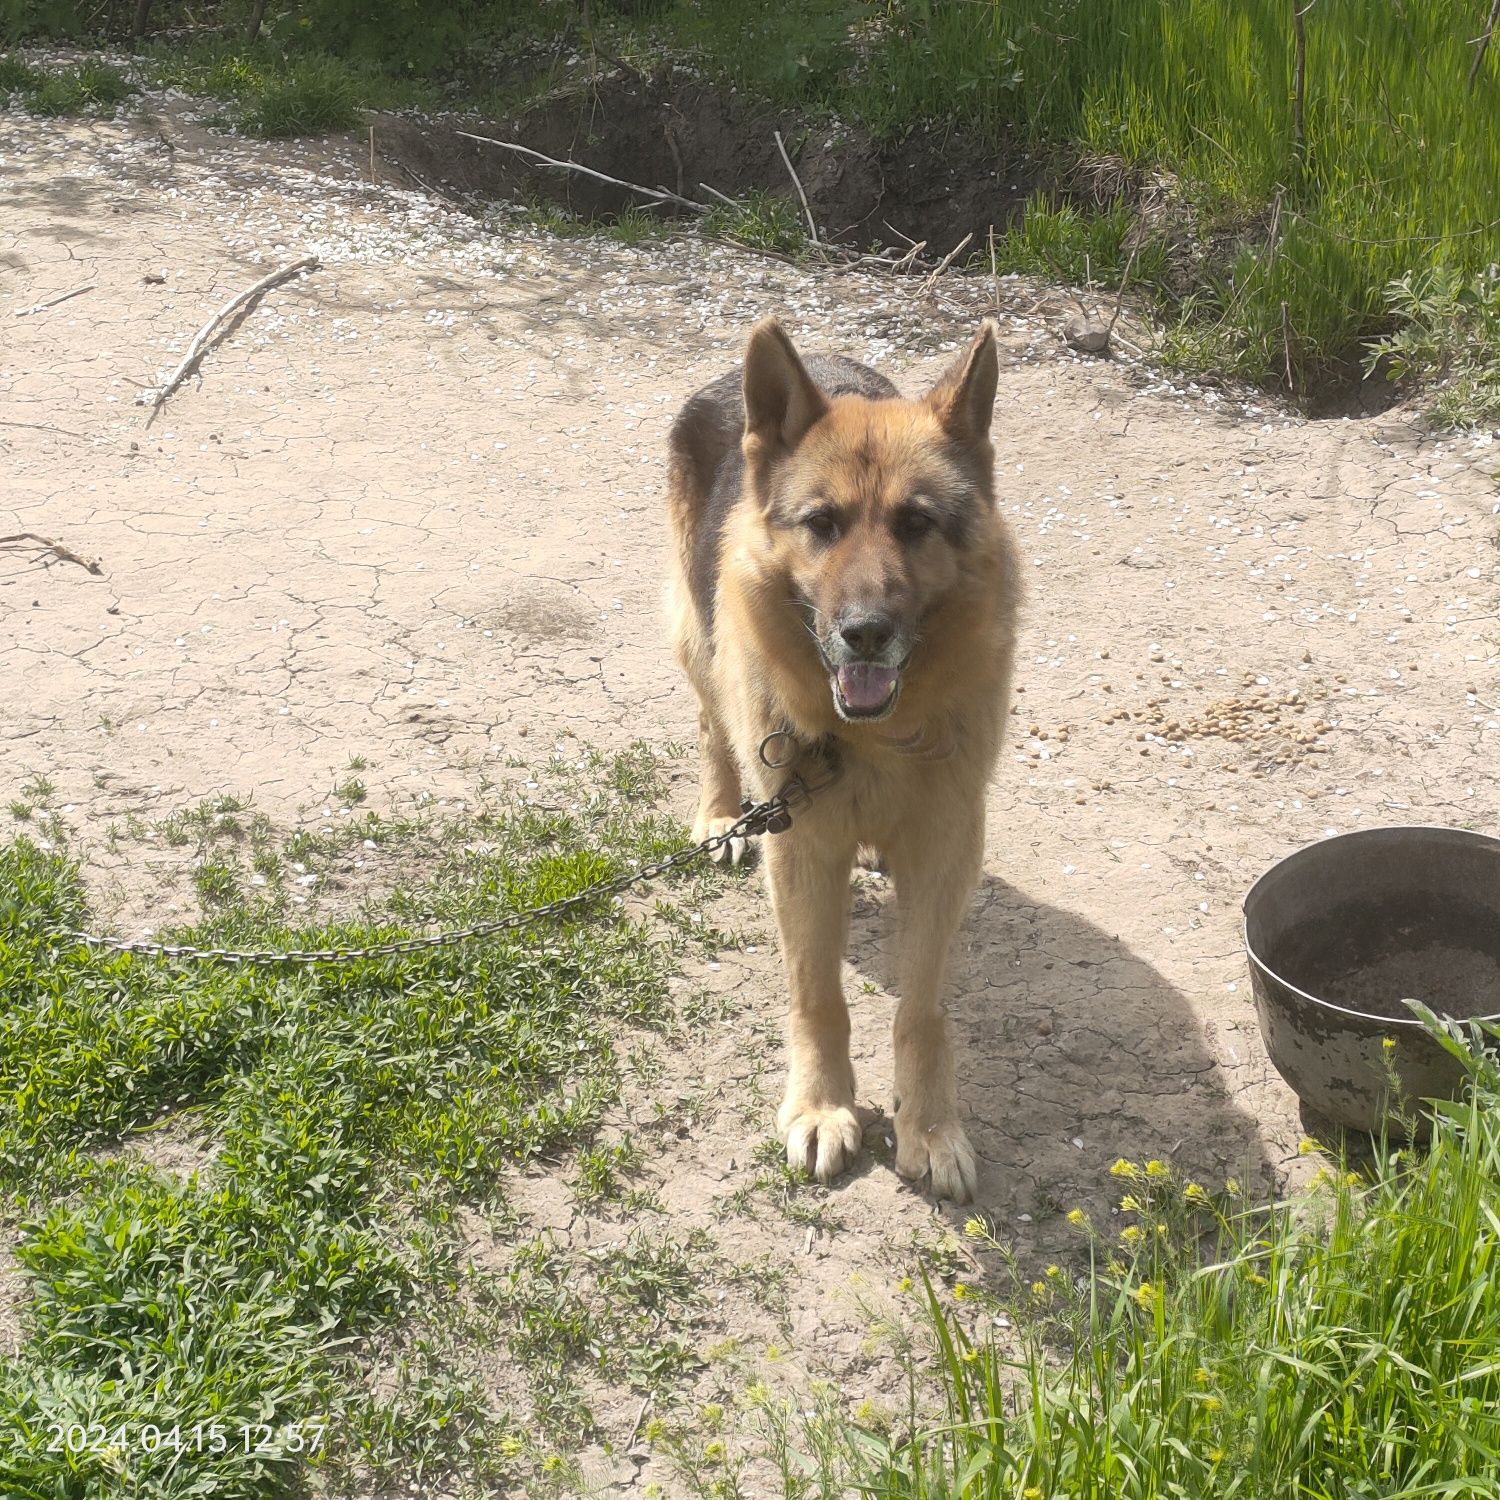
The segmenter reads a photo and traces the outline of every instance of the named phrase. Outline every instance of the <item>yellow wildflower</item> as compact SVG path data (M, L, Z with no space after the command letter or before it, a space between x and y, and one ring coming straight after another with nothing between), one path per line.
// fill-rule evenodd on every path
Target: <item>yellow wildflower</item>
M1136 1304L1143 1309L1149 1310L1153 1307L1155 1298L1155 1289L1151 1283L1143 1281L1131 1295Z
M904 1294L911 1292L913 1285L912 1279L908 1276L903 1276L897 1284L897 1292Z
M1122 1212L1131 1213L1138 1213L1142 1211L1142 1203L1133 1195L1125 1195L1120 1201L1120 1208Z
M1209 1384L1211 1380L1210 1372L1204 1367L1199 1366L1195 1371L1194 1376L1195 1381L1200 1384L1205 1385Z
M1068 1212L1066 1216L1067 1222L1077 1227L1083 1227L1087 1222L1087 1216L1081 1208L1074 1208Z
M1196 1182L1190 1182L1184 1187L1183 1196L1189 1203L1205 1203L1208 1196L1204 1188Z
M1298 1154L1304 1156L1314 1153L1319 1149L1317 1142L1307 1136L1303 1136L1299 1141L1298 1146Z
M510 1434L501 1438L499 1442L500 1451L503 1456L512 1458L518 1456L523 1450L524 1445L520 1439Z
M964 1231L969 1237L978 1238L986 1237L987 1231L985 1224L976 1217L971 1217L965 1222Z
M1045 1275L1050 1279L1055 1279L1060 1277L1062 1273L1060 1267L1055 1264L1050 1264L1045 1271Z
M1387 1037L1382 1039L1382 1049L1388 1053L1394 1050L1396 1046L1396 1041L1394 1037Z
M1143 1238L1144 1232L1138 1225L1129 1225L1121 1232L1120 1239L1122 1243L1133 1246Z
M1033 1297L1039 1299L1045 1298L1048 1294L1048 1289L1047 1284L1043 1281L1038 1280L1031 1284L1030 1290Z
M1222 1403L1217 1396L1210 1395L1204 1398L1203 1404L1206 1409L1211 1412L1221 1410Z
M1241 1185L1238 1179L1234 1178L1228 1178L1225 1184L1225 1191L1232 1195L1238 1195L1241 1190Z
M1165 1179L1171 1176L1170 1168L1160 1160L1152 1159L1147 1162L1145 1167L1146 1177L1154 1179Z
M1139 1165L1120 1157L1109 1169L1111 1175L1132 1180L1139 1178L1141 1174L1141 1169Z
M711 1402L704 1405L700 1411L700 1419L706 1427L715 1428L721 1423L725 1413L725 1409L720 1403Z
M668 1430L665 1422L658 1418L653 1418L645 1424L643 1434L647 1442L654 1444L660 1442L667 1436Z
M717 1439L705 1445L703 1452L706 1460L711 1463L721 1463L725 1456L725 1448L723 1443Z
M978 1357L978 1351L971 1347L964 1351L962 1358L965 1363L973 1363L977 1361Z
M952 1295L956 1301L960 1301L964 1300L970 1296L970 1289L966 1284L959 1282L954 1285L952 1289Z
M1217 1464L1223 1461L1226 1455L1224 1450L1216 1447L1208 1450L1207 1456L1211 1463Z

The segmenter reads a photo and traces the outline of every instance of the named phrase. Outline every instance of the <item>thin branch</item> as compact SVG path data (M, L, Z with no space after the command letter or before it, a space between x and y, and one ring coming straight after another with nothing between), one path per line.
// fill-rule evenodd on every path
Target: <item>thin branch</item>
M1299 159L1305 157L1306 151L1305 116L1305 92L1307 49L1304 19L1306 11L1311 8L1312 0L1305 5L1302 0L1291 0L1295 43L1295 55L1293 89L1293 129L1295 150Z
M28 542L35 544L44 550L52 552L59 560L74 563L94 575L102 575L103 571L100 561L81 556L62 544L34 533L24 532L0 537L0 548Z
M464 131L456 131L460 137L508 150L523 156L540 165L555 169L574 172L657 201L672 202L701 214L711 212L708 206L661 188L653 189L613 177L573 161L555 159L516 143L479 135Z
M59 294L28 307L15 309L14 315L18 317L28 316L64 302L94 289L98 283L91 282Z
M1494 0L1483 35L1475 41L1476 51L1468 77L1468 89L1472 92L1475 87L1489 47L1494 34L1500 23L1500 0Z
M774 130L773 134L775 143L801 202L807 222L812 243L816 246L821 243L805 191L789 157L779 130Z
M969 231L964 237L939 263L925 280L919 290L918 295L925 295L934 288L938 279L959 254L966 248L973 238L973 231Z
M706 183L700 181L697 185L700 191L708 193L730 207L740 212L744 212L744 204L732 198Z
M1123 273L1118 291L1112 316L1106 328L1107 338L1113 335L1115 327L1122 313L1123 300L1140 247L1139 240L1132 250Z
M310 254L290 265L273 272L237 295L209 318L194 336L184 357L164 383L157 389L152 403L154 415L190 374L204 353L208 343L215 330L242 308L247 309L267 291L305 271L315 270L321 265L318 257Z

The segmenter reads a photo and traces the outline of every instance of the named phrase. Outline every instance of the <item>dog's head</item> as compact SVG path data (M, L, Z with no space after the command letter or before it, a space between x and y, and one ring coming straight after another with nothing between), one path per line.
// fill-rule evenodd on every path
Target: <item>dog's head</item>
M967 351L926 397L916 401L826 395L813 381L780 325L772 318L755 327L747 348L743 376L747 484L762 527L762 563L802 615L841 719L875 721L894 712L908 661L919 646L925 625L965 575L965 557L993 510L993 452L988 438L999 371L994 326L987 320Z

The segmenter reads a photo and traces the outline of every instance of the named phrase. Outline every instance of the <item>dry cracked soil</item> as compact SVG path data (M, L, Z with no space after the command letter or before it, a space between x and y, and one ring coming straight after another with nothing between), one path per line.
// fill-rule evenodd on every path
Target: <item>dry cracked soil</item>
M477 775L539 752L692 741L695 705L668 652L660 611L665 430L682 396L729 365L753 319L777 311L805 349L846 351L920 390L987 311L1000 317L1003 367L995 422L1000 498L1022 544L1029 584L1012 733L989 797L985 873L955 948L951 999L970 1131L981 1157L981 1206L1024 1264L1066 1253L1070 1206L1109 1219L1111 1161L1160 1155L1200 1178L1283 1186L1297 1171L1298 1112L1259 1041L1241 946L1241 894L1273 859L1325 833L1388 823L1498 825L1497 448L1483 438L1433 436L1407 415L1311 423L1266 401L1174 382L1141 362L1081 359L1058 339L1056 309L1024 282L948 276L936 285L805 270L715 244L555 240L502 213L472 218L380 163L372 183L363 137L286 147L210 132L180 97L116 122L60 123L0 114L0 533L48 537L100 570L23 541L0 548L0 798L45 774L102 916L128 936L194 912L184 850L138 840L111 846L108 828L233 792L289 827L326 822L331 787L352 754L367 758L371 805L471 796ZM731 1013L673 1061L665 1083L707 1099L689 1131L660 1138L645 1171L676 1226L752 1242L786 1273L784 1313L730 1300L719 1330L775 1360L787 1390L813 1376L881 1393L858 1288L883 1289L963 1219L898 1182L888 1164L888 904L880 880L861 876L848 961L860 1095L871 1111L866 1158L808 1224L767 1213L728 1232L712 1205L753 1179L776 1088L781 979L769 940L687 976L727 995ZM308 252L322 262L245 315L155 416L141 402L211 311L266 272ZM675 1479L638 1441L639 1401L605 1394L587 1482L610 1494ZM619 1234L539 1177L516 1190L531 1225L598 1246ZM734 922L767 928L755 880L726 898ZM690 816L695 772L689 755L673 761L673 807Z

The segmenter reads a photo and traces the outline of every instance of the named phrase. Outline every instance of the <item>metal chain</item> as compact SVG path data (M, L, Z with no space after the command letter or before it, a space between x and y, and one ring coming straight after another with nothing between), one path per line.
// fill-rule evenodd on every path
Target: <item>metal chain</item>
M813 789L799 776L794 775L770 798L758 803L743 802L741 816L727 829L636 870L538 907L424 937L406 938L367 947L285 951L259 950L246 951L115 939L80 931L66 931L58 936L98 949L125 954L243 966L309 965L334 964L442 948L492 936L562 916L606 897L611 897L720 850L736 839L781 832L790 826L792 810L806 802Z

